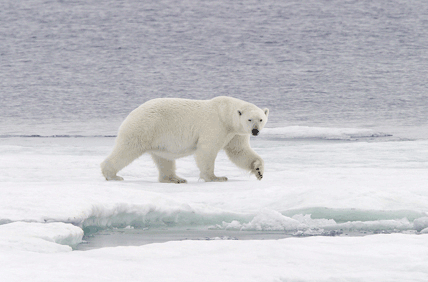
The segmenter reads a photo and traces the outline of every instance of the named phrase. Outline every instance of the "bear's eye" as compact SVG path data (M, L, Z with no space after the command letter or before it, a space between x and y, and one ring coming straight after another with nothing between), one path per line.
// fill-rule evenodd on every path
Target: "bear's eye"
M250 122L252 122L252 119L247 120Z
M264 120L260 119L260 123L261 122Z

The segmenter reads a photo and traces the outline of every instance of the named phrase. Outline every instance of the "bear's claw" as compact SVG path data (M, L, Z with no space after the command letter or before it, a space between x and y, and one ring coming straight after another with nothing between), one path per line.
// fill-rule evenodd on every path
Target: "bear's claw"
M260 168L256 168L256 176L258 180L261 180L263 177L262 173L260 172Z

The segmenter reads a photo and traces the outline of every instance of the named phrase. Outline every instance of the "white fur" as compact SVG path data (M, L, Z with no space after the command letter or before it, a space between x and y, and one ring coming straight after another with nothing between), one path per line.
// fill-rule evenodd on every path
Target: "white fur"
M219 150L224 149L231 161L240 167L255 174L258 179L262 179L264 171L264 163L260 156L250 147L249 140L251 134L262 130L267 121L269 112L267 108L263 110L252 104L235 98L221 96L210 100L193 100L174 98L161 98L148 101L130 113L120 127L113 151L101 165L103 175L108 180L124 180L116 173L122 169L144 153L150 153L159 170L159 182L185 183L187 181L175 175L175 159L194 154L200 173L200 177L206 181L226 181L227 177L217 177L214 173L214 163Z

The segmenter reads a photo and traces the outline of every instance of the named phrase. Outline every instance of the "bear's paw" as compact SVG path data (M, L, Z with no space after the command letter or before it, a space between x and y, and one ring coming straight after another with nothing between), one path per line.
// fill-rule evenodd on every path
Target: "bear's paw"
M168 177L165 177L161 179L159 179L160 182L165 183L177 183L175 184L187 183L187 180L179 177L177 176L172 176Z
M116 176L112 176L106 177L106 180L111 181L122 181L124 180L123 177L122 177L115 175Z
M205 182L223 182L228 181L228 178L226 177L220 177L214 176L212 177L203 177L201 178L205 180Z
M257 160L253 162L251 166L252 168L251 172L255 175L258 180L262 180L264 172L264 166L262 161L258 160Z

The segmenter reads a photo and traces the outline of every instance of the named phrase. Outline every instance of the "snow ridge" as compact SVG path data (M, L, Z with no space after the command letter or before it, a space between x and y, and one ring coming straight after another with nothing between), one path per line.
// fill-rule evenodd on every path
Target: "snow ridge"
M265 138L297 139L313 139L336 140L356 140L364 138L370 138L391 137L391 134L381 132L370 129L360 128L335 128L319 127L297 126L291 126L287 127L265 128L262 135Z

